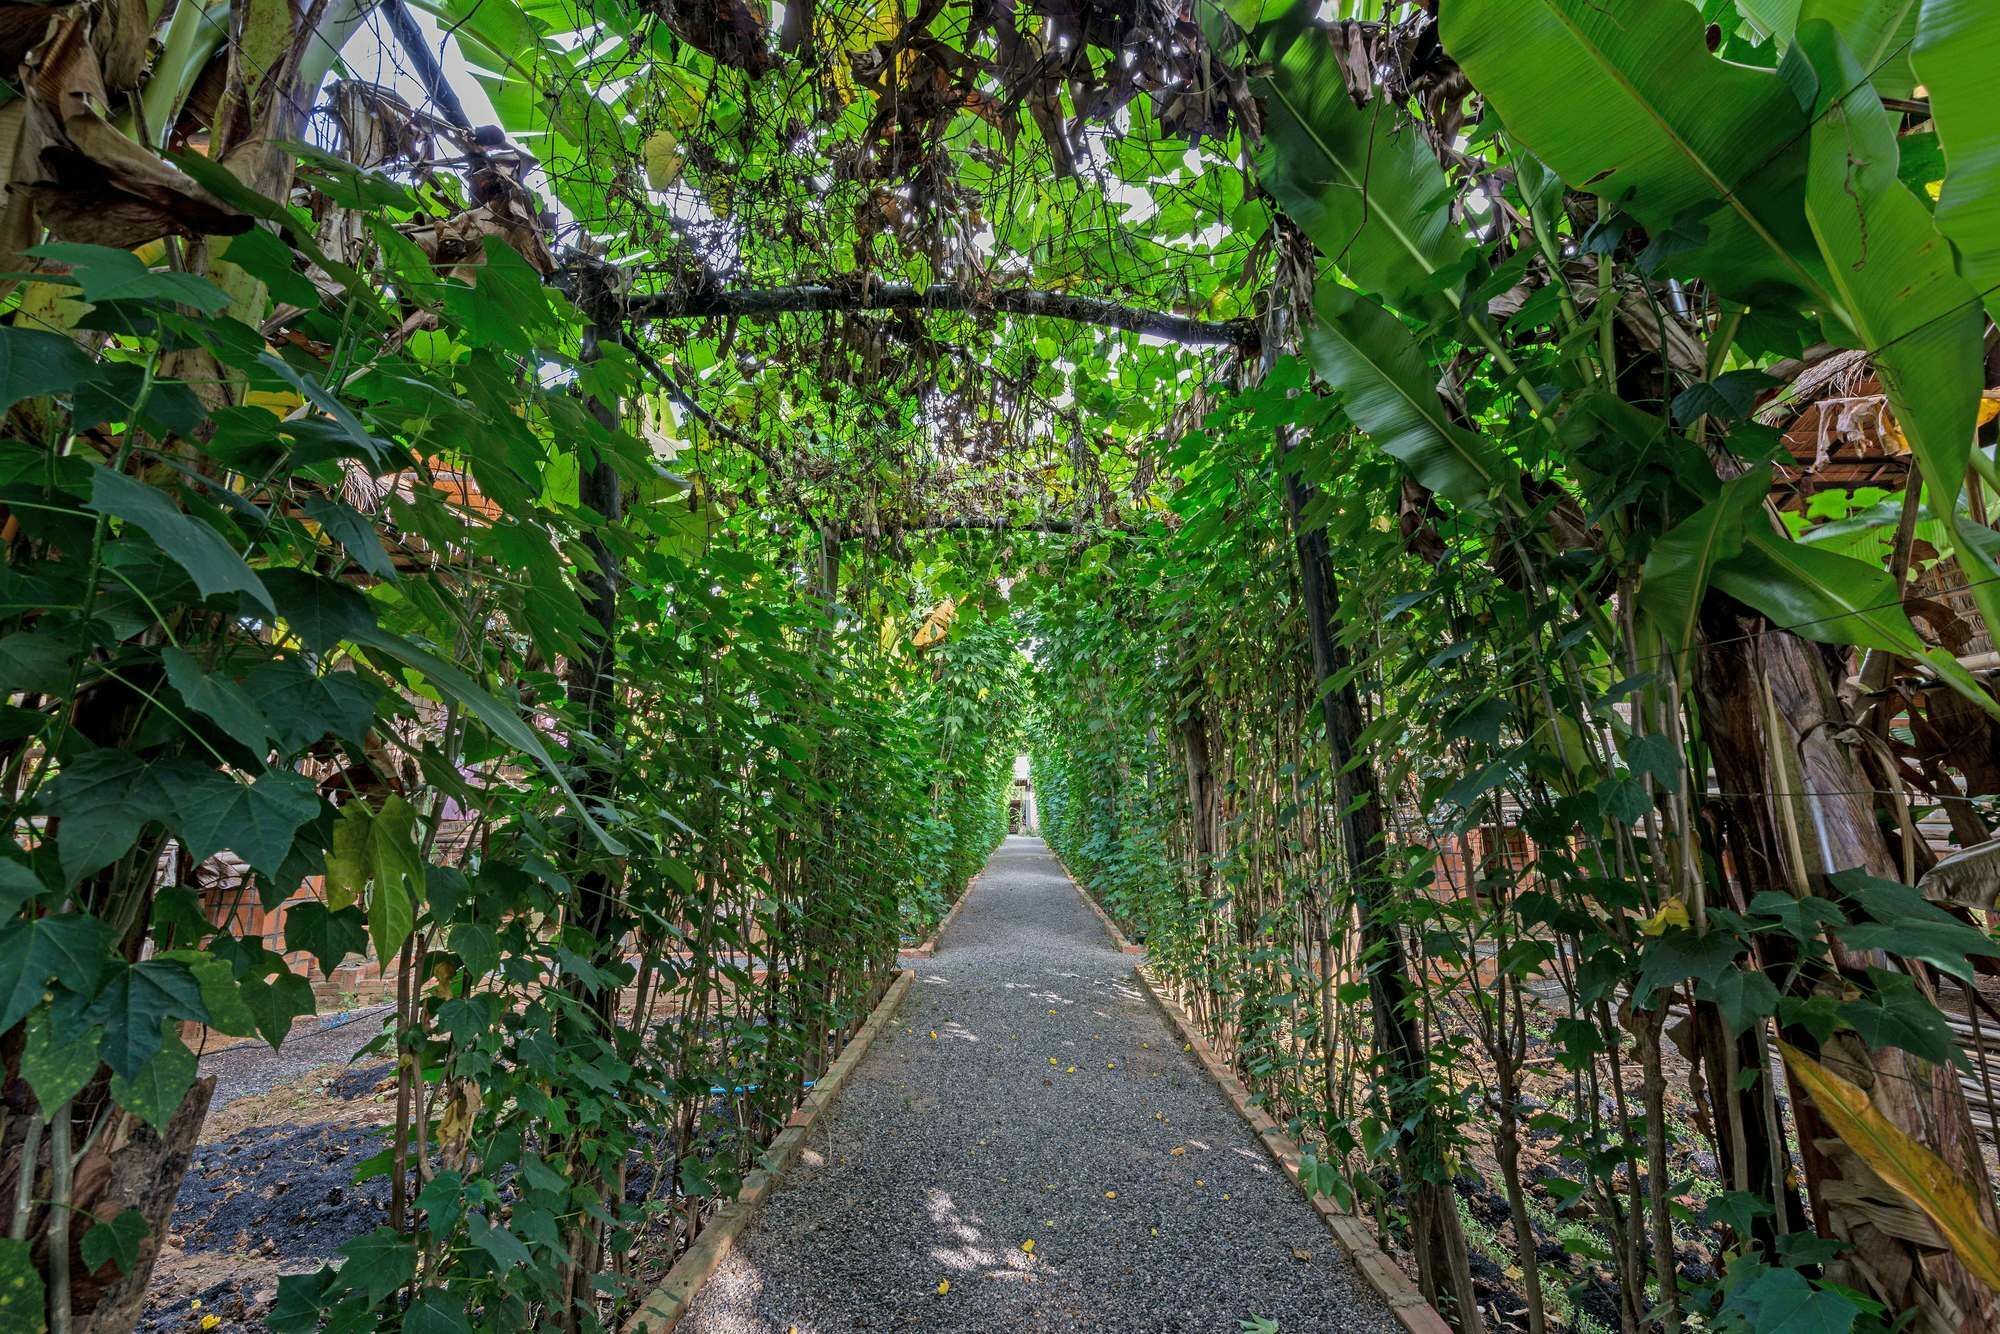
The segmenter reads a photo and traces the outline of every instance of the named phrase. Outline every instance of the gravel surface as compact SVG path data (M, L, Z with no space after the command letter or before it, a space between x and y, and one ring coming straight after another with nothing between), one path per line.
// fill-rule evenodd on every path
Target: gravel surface
M704 1287L680 1329L690 1334L819 1334L850 1330L1239 1331L1249 1316L1273 1320L1281 1334L1398 1329L1384 1303L1347 1265L1324 1226L1152 1007L1131 976L1134 960L1117 952L1039 838L1008 837L933 958L918 961L916 983L771 1200Z
M262 1041L241 1043L202 1055L198 1073L218 1078L211 1111L243 1097L267 1092L325 1064L345 1063L381 1031L394 1005L380 1004L322 1016L316 1028L297 1027L276 1052Z

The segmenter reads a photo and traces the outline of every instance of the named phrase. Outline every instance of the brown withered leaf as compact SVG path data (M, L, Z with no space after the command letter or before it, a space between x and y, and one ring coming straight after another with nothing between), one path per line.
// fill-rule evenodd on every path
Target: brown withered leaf
M133 248L167 235L233 235L248 230L254 219L206 192L190 178L118 130L109 122L104 62L82 12L67 11L50 23L46 38L20 64L27 114L14 162L14 188L31 198L38 218L58 239ZM113 66L123 72L130 63L124 42L115 42Z
M682 40L720 62L757 78L772 69L773 57L765 40L766 26L762 17L743 0L660 0L656 7L670 30Z

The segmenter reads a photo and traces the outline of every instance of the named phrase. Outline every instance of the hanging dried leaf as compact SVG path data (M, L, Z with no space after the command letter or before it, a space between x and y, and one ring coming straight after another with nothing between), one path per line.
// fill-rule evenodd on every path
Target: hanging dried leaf
M927 614L912 640L913 647L920 649L927 648L943 640L956 614L956 606L952 599L946 598L934 606Z
M40 220L56 238L131 249L167 235L234 235L248 230L254 219L205 191L189 177L110 124L106 71L125 72L133 57L126 41L113 42L111 54L101 59L87 22L87 11L66 10L50 24L47 38L20 64L28 117L15 157L12 181L28 195ZM144 32L138 38L139 57L144 58Z
M1979 1204L1955 1172L1934 1153L1895 1126L1873 1106L1866 1092L1790 1045L1779 1042L1783 1058L1841 1140L1888 1189L1870 1214L1881 1222L1895 1222L1894 1211L1914 1208L1926 1216L1944 1242L1981 1281L2000 1291L2000 1236L1983 1215ZM1917 1228L1895 1227L1896 1235L1908 1235Z

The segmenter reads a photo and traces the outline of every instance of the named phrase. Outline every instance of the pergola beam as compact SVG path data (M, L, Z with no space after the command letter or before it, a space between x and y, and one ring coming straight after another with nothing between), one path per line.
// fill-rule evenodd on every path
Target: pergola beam
M982 290L951 283L936 283L922 288L907 283L845 286L811 285L642 294L626 297L625 310L631 320L737 317L756 318L790 313L884 311L1000 313L1051 318L1123 330L1188 345L1254 348L1259 338L1251 320L1210 321L1123 305L1100 298L1019 287Z

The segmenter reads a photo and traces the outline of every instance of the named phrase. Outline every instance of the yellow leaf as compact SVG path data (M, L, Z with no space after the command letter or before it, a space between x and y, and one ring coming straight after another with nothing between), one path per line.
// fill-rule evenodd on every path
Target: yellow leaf
M956 614L955 602L949 598L945 598L930 609L912 640L913 647L923 649L942 641Z
M1033 1239L1026 1239L1021 1244L1021 1250L1025 1253L1032 1254L1035 1249L1035 1243Z
M1670 927L1686 928L1690 921L1685 903L1677 896L1663 904L1660 909L1642 924L1641 931L1646 936L1660 936Z
M1170 1156L1180 1157L1185 1155L1186 1151L1185 1146L1176 1146L1169 1151Z
M1072 1065L1065 1068L1065 1073L1076 1073L1076 1067Z
M942 1295L947 1294L950 1290L950 1284L948 1279L941 1279L936 1288L937 1294Z
M1117 1192L1114 1190L1108 1190L1104 1192L1105 1198L1115 1200L1117 1197Z
M1059 1064L1058 1058L1050 1057L1049 1060L1049 1065L1055 1066Z
M939 1035L936 1030L930 1030L929 1035L930 1039L937 1040Z
M654 190L670 190L680 177L685 161L685 155L675 134L666 128L657 131L646 140L642 150L648 186Z
M1955 1172L1933 1152L1900 1130L1875 1108L1863 1090L1781 1040L1778 1045L1785 1060L1841 1140L1889 1186L1928 1216L1956 1255L1980 1281L2000 1290L2000 1235L1985 1223L1976 1200Z

